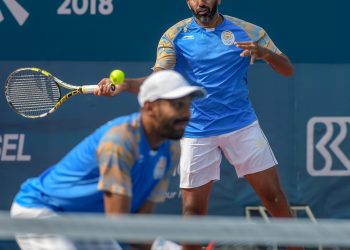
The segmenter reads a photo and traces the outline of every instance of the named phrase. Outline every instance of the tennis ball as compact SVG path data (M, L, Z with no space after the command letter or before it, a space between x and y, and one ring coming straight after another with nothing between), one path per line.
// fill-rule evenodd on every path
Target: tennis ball
M114 83L113 84L117 85L123 83L125 78L125 75L123 71L116 69L111 72L109 78L110 76L110 80Z

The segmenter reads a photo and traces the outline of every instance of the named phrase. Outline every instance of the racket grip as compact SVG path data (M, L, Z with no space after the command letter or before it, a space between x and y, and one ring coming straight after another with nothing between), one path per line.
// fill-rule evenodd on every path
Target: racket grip
M85 85L83 86L82 87L82 93L85 94L89 94L93 93L97 88L98 90L98 85Z
M114 92L116 88L115 84L111 84L111 91Z

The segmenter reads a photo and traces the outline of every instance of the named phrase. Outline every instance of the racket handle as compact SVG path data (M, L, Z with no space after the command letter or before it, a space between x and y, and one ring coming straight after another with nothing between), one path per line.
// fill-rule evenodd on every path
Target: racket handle
M114 92L116 88L115 84L111 84L111 91Z
M85 94L89 94L93 93L97 88L98 90L98 85L85 85L83 86L82 87L82 93Z

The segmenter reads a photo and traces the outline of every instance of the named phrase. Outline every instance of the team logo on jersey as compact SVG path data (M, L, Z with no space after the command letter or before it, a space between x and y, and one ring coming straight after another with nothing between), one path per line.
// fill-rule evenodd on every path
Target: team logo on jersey
M183 36L182 40L193 40L194 38L194 36L192 35L185 35L187 36Z
M154 169L153 176L154 179L160 179L164 176L166 168L166 164L167 162L165 157L161 157L158 161L158 162L155 167Z
M230 46L231 45L235 42L235 38L234 34L230 31L226 30L227 31L223 31L221 35L221 39L224 45Z

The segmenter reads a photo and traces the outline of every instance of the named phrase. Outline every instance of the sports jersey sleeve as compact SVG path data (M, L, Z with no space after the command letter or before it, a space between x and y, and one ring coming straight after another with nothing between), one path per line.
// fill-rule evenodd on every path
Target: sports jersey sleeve
M170 148L171 160L171 166L169 167L167 172L163 178L157 185L152 192L148 199L148 200L156 203L158 202L162 202L165 201L167 189L168 191L169 180L171 176L176 170L178 168L180 157L180 146L179 142L175 141L171 144Z
M281 52L270 38L268 34L263 30L262 35L258 40L258 45L259 45L268 49L277 54L282 54L282 52Z
M282 53L277 47L264 29L258 26L240 19L233 17L229 16L225 16L226 20L227 19L244 30L254 43L255 42L256 42L261 46L268 49L277 54L282 54Z
M173 26L164 33L159 42L157 49L157 57L155 65L154 64L153 70L157 68L166 69L174 69L176 62L176 52L174 44L174 41L177 35L189 24L191 19L188 19L181 21Z
M127 129L126 125L114 126L102 139L97 150L97 157L99 166L100 174L98 185L99 190L127 196L131 197L132 195L131 169L134 164L136 158L135 155L136 146L132 139L132 134Z

